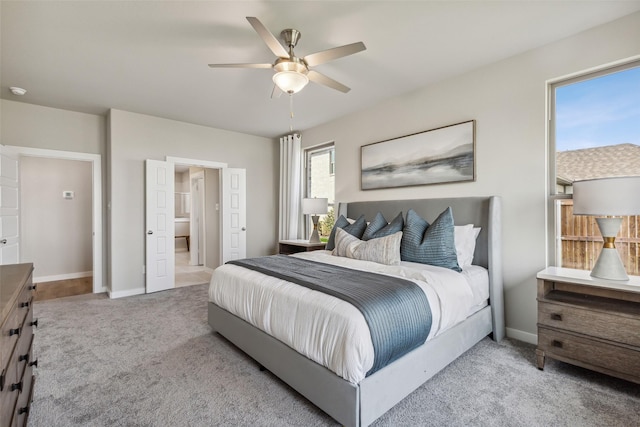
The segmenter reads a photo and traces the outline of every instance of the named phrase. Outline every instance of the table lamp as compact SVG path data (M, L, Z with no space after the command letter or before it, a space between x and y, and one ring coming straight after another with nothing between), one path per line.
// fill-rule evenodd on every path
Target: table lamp
M573 183L573 215L607 216L603 218L595 218L604 240L603 248L591 273L592 277L611 280L625 280L629 279L619 254L615 246L615 238L618 233L622 220L621 216L630 216L640 214L640 177L617 177L593 179L577 181Z
M309 243L320 243L320 241L317 226L320 214L326 214L328 210L328 198L304 198L302 201L302 213L305 214L311 215L312 220L313 224L313 231L309 239Z

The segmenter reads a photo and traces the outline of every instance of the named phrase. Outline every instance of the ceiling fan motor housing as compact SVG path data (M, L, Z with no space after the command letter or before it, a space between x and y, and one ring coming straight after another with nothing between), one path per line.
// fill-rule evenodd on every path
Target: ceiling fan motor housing
M289 58L278 58L274 63L273 67L276 72L291 71L306 75L309 71L308 68L302 59L293 56Z

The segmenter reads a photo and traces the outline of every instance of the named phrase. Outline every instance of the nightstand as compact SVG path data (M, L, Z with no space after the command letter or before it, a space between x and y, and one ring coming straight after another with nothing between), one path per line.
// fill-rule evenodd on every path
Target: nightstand
M589 271L554 267L550 267L537 274L538 328L537 367L543 370L546 356L548 357L637 383L640 383L640 277L634 275L627 281L615 281L593 278Z
M280 240L279 243L279 254L289 254L319 250L324 250L326 245L327 244L323 242L319 243L311 243L307 240Z

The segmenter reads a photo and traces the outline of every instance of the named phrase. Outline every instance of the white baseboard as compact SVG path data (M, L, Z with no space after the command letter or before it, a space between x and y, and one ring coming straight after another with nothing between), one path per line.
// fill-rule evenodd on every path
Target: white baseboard
M47 282L67 280L74 279L89 277L93 277L93 271L88 271L86 272L82 272L63 274L57 275L43 276L37 277L39 276L34 276L33 281L35 283L43 283Z
M134 289L121 291L116 291L114 292L108 291L109 298L113 299L127 297L137 295L145 294L145 288L138 288Z
M507 337L511 338L528 343L532 344L537 345L538 341L537 334L534 334L511 328L506 327L506 333Z

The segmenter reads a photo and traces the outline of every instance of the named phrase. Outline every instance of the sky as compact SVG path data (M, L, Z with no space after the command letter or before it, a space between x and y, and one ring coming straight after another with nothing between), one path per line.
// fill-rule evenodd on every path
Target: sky
M627 70L556 88L556 151L563 151L626 143L640 145L640 66Z

